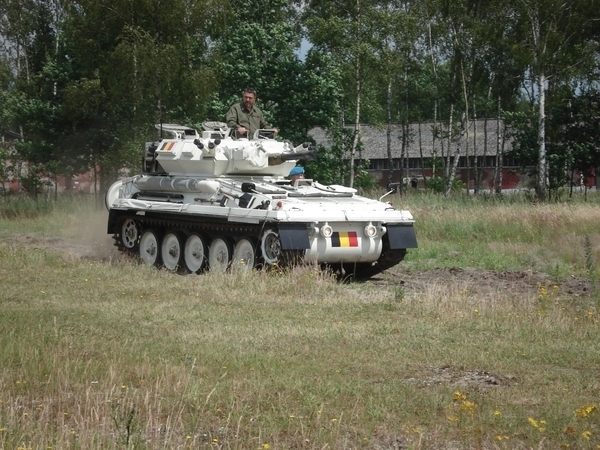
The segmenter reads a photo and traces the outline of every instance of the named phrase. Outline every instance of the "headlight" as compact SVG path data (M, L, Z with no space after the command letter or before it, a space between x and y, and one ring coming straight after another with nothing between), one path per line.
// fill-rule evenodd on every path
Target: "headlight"
M364 229L364 233L367 238L373 238L377 236L377 227L375 226L371 223L369 223Z
M325 223L321 228L321 232L322 236L326 238L330 238L332 236L333 232L333 230L331 226L327 223Z

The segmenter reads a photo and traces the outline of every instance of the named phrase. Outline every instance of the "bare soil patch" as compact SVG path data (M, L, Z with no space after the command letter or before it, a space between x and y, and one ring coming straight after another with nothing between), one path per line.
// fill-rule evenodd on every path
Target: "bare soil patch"
M472 294L486 296L499 292L508 291L516 295L527 293L538 292L541 287L549 287L558 286L560 293L576 297L588 297L593 295L592 283L589 279L572 276L564 280L558 281L548 274L534 271L492 271L475 268L438 268L426 271L410 272L404 272L401 264L387 271L383 275L374 278L370 281L375 284L387 285L391 284L398 285L403 285L405 289L412 291L422 291L433 284L444 285L463 285Z

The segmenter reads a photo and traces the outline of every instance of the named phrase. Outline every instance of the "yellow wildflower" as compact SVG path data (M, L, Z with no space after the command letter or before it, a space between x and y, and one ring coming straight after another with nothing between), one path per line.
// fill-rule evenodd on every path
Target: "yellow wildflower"
M467 396L463 393L459 391L456 391L453 396L452 401L456 402L460 401L464 401L467 400Z
M538 422L533 418L529 417L528 420L529 424L536 428L539 428Z
M595 405L590 405L588 406L584 406L580 408L578 408L575 412L575 417L584 418L589 418L590 416L597 408Z
M468 414L472 414L476 407L476 404L473 402L465 400L460 405L459 409L468 413Z
M591 431L585 431L582 433L582 437L587 440L589 440L591 436Z

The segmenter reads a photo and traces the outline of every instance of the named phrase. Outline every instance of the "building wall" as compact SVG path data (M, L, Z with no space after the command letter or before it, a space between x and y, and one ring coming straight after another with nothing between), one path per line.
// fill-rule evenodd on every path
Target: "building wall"
M527 189L535 187L535 178L521 172L517 169L511 168L504 168L502 172L502 189ZM392 184L398 185L402 182L405 186L414 186L414 181L416 181L416 188L425 188L424 177L428 179L431 177L432 173L431 169L409 169L404 171L394 170L393 175ZM495 168L485 168L481 170L481 181L479 187L482 190L493 190L496 188L494 180L495 176ZM462 180L464 188L474 189L475 183L475 173L473 169L457 168L457 179ZM387 188L388 184L389 170L368 170L367 172L377 180L378 184L382 187ZM574 185L591 187L596 186L597 177L594 175L584 178L577 172L574 176Z

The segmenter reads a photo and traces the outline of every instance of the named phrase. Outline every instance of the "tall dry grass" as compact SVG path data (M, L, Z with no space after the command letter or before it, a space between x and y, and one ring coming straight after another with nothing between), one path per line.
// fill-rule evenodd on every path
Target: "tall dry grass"
M596 448L600 445L598 368L600 361L599 317L594 297L576 297L549 283L528 291L491 290L483 296L471 282L432 278L429 284L417 290L395 284L394 277L363 283L340 282L327 273L307 267L288 272L257 272L243 276L213 274L182 276L113 257L103 261L73 258L49 249L25 247L8 238L13 234L30 232L59 237L58 243L74 242L102 224L105 212L81 206L39 220L1 223L4 242L0 247L0 447L7 449L87 449L91 448L338 449ZM420 202L410 206L416 218L420 246L402 266L407 272L465 262L483 269L499 264L522 244L528 244L514 269L525 270L539 258L538 268L564 267L565 273L585 273L585 248L572 249L572 263L560 253L586 234L595 252L598 240L591 223L598 217L593 205L518 206L438 206Z
M584 257L586 236L592 245L588 248L595 260L600 259L600 209L597 196L592 196L590 202L576 201L558 204L537 204L522 200L509 199L504 201L479 199L454 201L450 199L443 203L429 201L429 197L409 197L403 202L416 218L416 230L420 248L409 253L408 260L418 268L445 267L477 267L493 270L535 270L553 274L561 278L569 276L590 276Z

